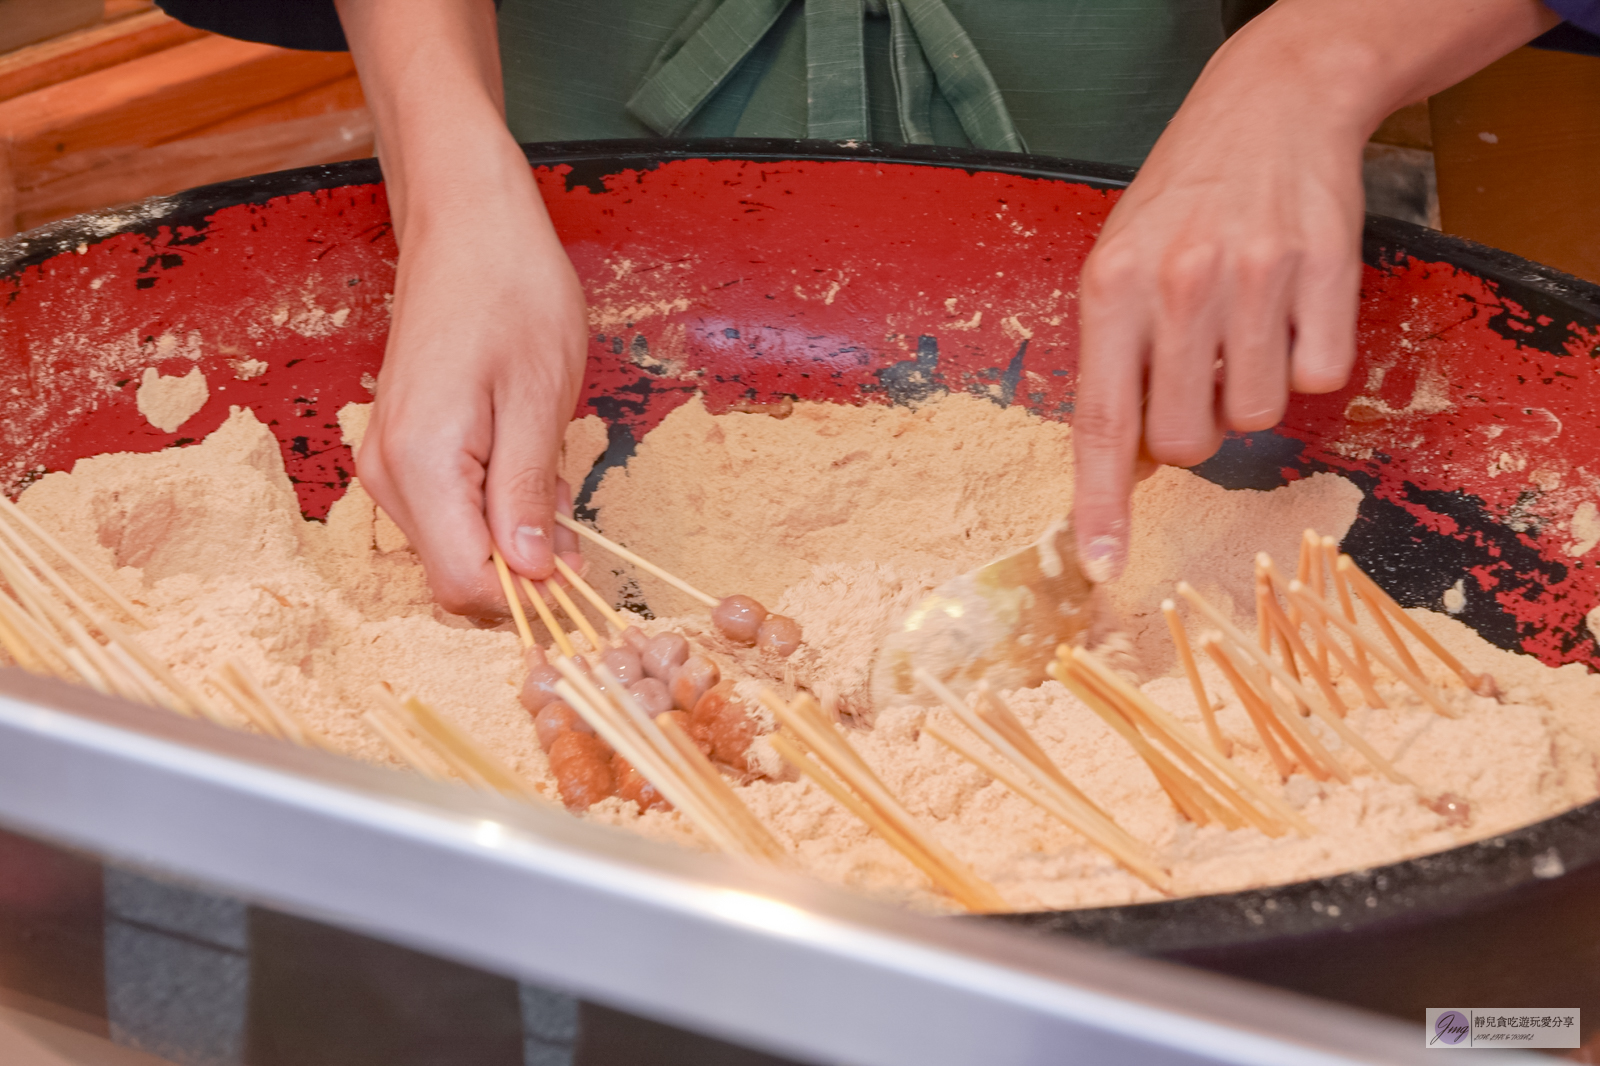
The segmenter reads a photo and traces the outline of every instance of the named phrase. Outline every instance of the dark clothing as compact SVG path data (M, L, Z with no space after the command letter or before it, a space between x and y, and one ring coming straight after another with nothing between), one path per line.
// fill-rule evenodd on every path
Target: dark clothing
M188 25L229 37L303 50L344 51L348 46L332 0L156 0L158 6L174 18Z
M1224 35L1221 0L502 0L499 21L508 124L518 140L528 142L665 136L809 138L978 147L1128 164L1141 162ZM188 23L227 35L297 48L345 47L331 0L157 0L169 13Z

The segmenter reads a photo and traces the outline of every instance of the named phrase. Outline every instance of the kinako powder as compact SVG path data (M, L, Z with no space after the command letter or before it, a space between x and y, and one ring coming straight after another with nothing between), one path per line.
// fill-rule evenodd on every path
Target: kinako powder
M796 403L790 417L710 412L695 398L646 435L627 464L607 471L592 499L600 530L713 594L745 593L802 623L807 643L791 660L769 660L718 638L703 608L662 583L589 548L589 579L614 602L649 605L648 631L674 627L717 657L742 694L804 686L841 711L849 739L924 826L1018 909L1061 909L1152 900L1159 896L1066 828L921 733L929 714L959 732L948 711L868 705L868 668L881 635L907 605L940 581L1026 543L1071 506L1070 427L978 398L953 394L913 408ZM446 614L431 602L420 565L400 532L355 483L322 523L302 520L273 435L247 411L239 411L201 444L149 454L99 455L41 479L22 495L23 507L152 614L155 627L137 637L193 685L231 658L240 662L281 702L353 758L401 766L359 720L378 681L432 704L544 793L554 794L546 761L517 695L523 669L517 634ZM1444 613L1410 612L1474 669L1496 675L1504 702L1473 696L1429 664L1463 717L1441 718L1397 686L1383 686L1389 710L1353 709L1348 722L1420 787L1390 783L1323 731L1323 740L1355 773L1349 785L1293 775L1281 791L1319 830L1312 838L1279 837L1184 822L1131 749L1056 682L1006 696L1011 707L1072 781L1169 866L1180 894L1215 893L1300 880L1425 854L1531 822L1591 799L1600 791L1600 680L1576 664L1554 669L1493 647ZM1163 469L1136 489L1130 571L1105 592L1105 620L1131 649L1125 659L1153 698L1198 730L1200 721L1157 608L1185 578L1247 629L1253 628L1253 558L1260 550L1292 563L1304 527L1341 538L1355 518L1360 493L1345 480L1323 473L1271 491L1225 490L1183 470ZM756 759L767 775L736 785L738 793L812 876L923 910L952 908L915 868L757 740ZM677 812L646 813L613 796L581 816L695 847L709 846ZM1218 715L1242 768L1276 787L1276 778L1242 709L1231 698ZM581 483L606 445L605 427L592 416L571 424L561 465L564 478ZM352 444L366 426L366 408L350 406L340 416ZM1466 801L1441 813L1431 801L1448 792ZM1207 663L1202 670L1214 696L1227 689Z

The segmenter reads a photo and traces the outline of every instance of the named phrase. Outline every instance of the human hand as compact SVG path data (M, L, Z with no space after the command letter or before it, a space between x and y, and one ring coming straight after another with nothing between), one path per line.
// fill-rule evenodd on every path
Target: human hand
M537 580L551 576L553 550L581 570L575 535L552 520L555 508L571 513L570 490L557 477L558 452L582 382L587 340L585 305L579 282L531 189L533 199L456 216L449 227L405 234L396 286L393 321L372 420L356 461L363 484L407 536L423 562L434 597L447 611L475 615L503 615L505 598L489 556L496 545L513 571Z
M1215 453L1224 431L1269 429L1282 418L1290 391L1323 392L1342 387L1353 361L1363 197L1360 179L1360 145L1318 129L1302 114L1278 114L1278 121L1257 117L1243 138L1198 120L1173 124L1110 217L1082 273L1080 366L1074 423L1077 485L1075 524L1086 575L1104 581L1120 570L1129 532L1129 496L1142 461L1191 467Z
M1224 432L1268 429L1282 418L1290 392L1328 392L1343 386L1352 367L1360 272L1362 146L1381 120L1398 106L1427 97L1541 32L1557 19L1536 0L1280 0L1220 48L1111 214L1081 276L1079 390L1074 419L1076 534L1083 573L1095 582L1113 579L1126 563L1132 483L1153 462L1191 467L1215 453Z

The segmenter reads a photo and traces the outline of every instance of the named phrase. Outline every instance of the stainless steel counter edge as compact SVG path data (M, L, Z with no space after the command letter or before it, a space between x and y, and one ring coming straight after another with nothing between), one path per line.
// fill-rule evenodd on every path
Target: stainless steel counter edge
M978 923L911 915L792 876L670 847L538 808L179 718L10 670L0 670L0 820L26 832L192 879L265 905L339 924L526 980L564 988L588 998L795 1057L863 1066L957 1066L1073 1062L1162 1064L1217 1062L1279 1066L1420 1062L1419 1028L1228 979ZM1544 1061L1490 1053L1490 1061Z

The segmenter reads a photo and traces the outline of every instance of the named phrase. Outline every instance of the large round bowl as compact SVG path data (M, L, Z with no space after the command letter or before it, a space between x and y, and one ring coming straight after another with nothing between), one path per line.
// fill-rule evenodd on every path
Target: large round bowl
M1119 168L998 154L784 142L543 144L527 153L591 302L590 365L579 411L610 423L610 444L578 501L668 413L698 390L713 411L787 396L852 404L906 404L958 389L1059 420L1072 417L1077 347L1075 301L1080 266L1129 172ZM334 415L348 401L366 401L383 352L397 253L377 164L363 161L252 178L65 221L0 244L0 476L10 492L87 454L184 446L217 428L233 405L249 405L275 431L307 517L323 517L354 471ZM1295 399L1280 430L1235 438L1197 472L1229 488L1269 488L1319 470L1349 478L1365 497L1343 547L1403 604L1439 609L1444 592L1465 576L1464 619L1491 641L1555 664L1597 659L1586 616L1600 601L1594 545L1571 530L1574 511L1596 498L1600 289L1521 259L1402 223L1372 218L1366 229L1358 366L1342 393ZM1600 802L1512 833L1388 867L1258 891L1000 920L1225 970L1415 1019L1425 1005L1573 1005L1600 1019ZM136 410L135 393L146 370L179 375L198 365L208 378L208 404L175 434L156 429Z

